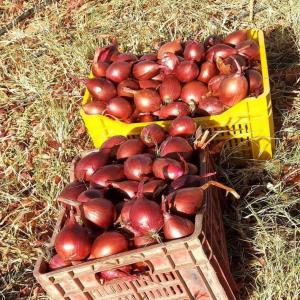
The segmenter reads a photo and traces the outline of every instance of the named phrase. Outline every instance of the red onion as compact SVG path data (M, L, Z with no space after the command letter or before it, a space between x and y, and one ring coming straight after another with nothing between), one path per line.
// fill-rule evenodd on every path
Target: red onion
M124 171L125 175L128 179L135 180L140 180L152 173L152 163L153 165L152 159L149 154L139 154L131 156L125 161L124 166Z
M116 213L114 206L112 202L104 198L96 198L92 199L87 202L83 203L83 209L85 217L88 220L100 227L105 229L111 226L113 223L115 219Z
M197 175L192 175L186 174L188 175L184 175L171 182L170 186L170 190L172 191L177 190L183 188L194 187L198 187L202 185L203 183L203 178Z
M160 66L160 65L153 61L144 60L139 62L133 66L133 75L136 79L141 80L145 80L150 79L154 76L158 74L161 67Z
M67 184L64 188L60 194L58 198L59 201L64 199L76 201L79 195L87 189L86 184L81 182L75 181L74 182Z
M182 176L188 172L185 167L183 163L171 158L158 158L154 161L153 166L153 173L156 178L158 178L166 180L174 180Z
M128 242L126 238L120 233L119 232L107 231L109 232L105 232L98 237L94 242L92 246L91 253L91 258L99 258L108 256L116 254L128 250Z
M176 100L180 97L181 91L181 86L179 81L175 76L171 75L170 75L166 77L161 84L159 91L160 95L161 98L164 103L168 103L172 102Z
M150 80L141 80L139 81L139 85L141 89L152 89L150 88L157 89L160 85L161 83L159 81L148 79Z
M205 57L205 50L203 44L200 43L195 41L188 41L186 44L183 55L185 60L199 62Z
M173 53L165 53L163 57L159 62L160 64L164 66L163 71L166 74L170 74L174 71L175 67L179 64L179 60L177 56Z
M202 99L201 100L198 104L199 111L201 115L201 116L205 116L216 115L220 114L225 111L225 107L223 103L217 98L212 96L209 96Z
M239 54L251 60L260 60L260 55L259 48L258 44L254 41L250 39L247 40L242 42L235 46L238 53Z
M139 122L143 123L148 122L152 122L157 120L157 117L149 113L142 113L138 115L137 120Z
M82 107L85 113L89 115L103 114L106 108L106 103L102 101L90 101Z
M191 61L182 61L176 66L175 70L175 74L179 81L184 82L190 82L197 78L198 74L199 74L199 70L197 65Z
M117 188L127 194L129 198L134 198L138 190L138 184L140 184L136 181L130 180L125 180L127 181L116 182L112 182L109 184L115 188Z
M238 54L227 57L228 58L223 59L219 58L216 59L216 63L219 70L221 74L229 75L237 72L238 70L236 63L238 63L241 69L244 70L247 68L248 68L248 62L246 58Z
M211 35L209 36L205 39L204 44L205 49L207 49L213 46L218 44L222 44L223 43L222 38L218 35Z
M207 83L208 83L211 78L218 74L218 70L214 62L206 61L201 66L200 72L198 78L196 79L202 82Z
M106 76L106 72L109 66L109 63L105 62L97 62L92 65L92 72L95 77L104 77Z
M135 247L138 248L149 246L158 243L156 238L152 237L148 235L136 235L133 240L134 244Z
M119 83L117 89L117 93L119 97L127 97L132 98L134 94L126 92L124 90L125 87L129 88L133 90L137 90L139 89L139 85L135 80L131 79L127 79Z
M139 58L139 61L149 60L152 61L156 61L157 59L157 58L156 54L148 53L150 54L145 54Z
M250 95L253 95L257 97L258 95L262 93L263 89L263 81L261 73L259 71L252 69L248 69L250 70L246 70L245 75L248 81L249 85L249 91Z
M247 38L247 31L245 30L238 30L236 31L231 33L226 36L223 42L230 45L235 46L239 44L241 42L246 40Z
M161 191L165 189L166 187L166 183L164 180L158 179L151 179L150 181L146 182L143 186L143 193L147 198L151 198L151 197L155 196L156 193Z
M80 79L81 82L83 82L94 100L98 100L107 101L116 96L116 90L113 84L109 81L103 78L91 78L86 79Z
M133 111L133 108L130 102L124 98L120 97L116 97L111 99L110 99L107 105L107 113L121 120L124 120L128 118L132 115Z
M84 259L89 255L91 250L91 246L88 235L87 231L81 226L77 223L72 212L70 212L70 216L61 230L57 235L55 241L55 249L57 253L62 259L66 261L71 260L80 260Z
M237 50L228 45L224 44L218 44L208 49L206 56L206 60L211 61L215 61L218 57L225 58L232 55L237 54Z
M162 228L163 224L163 215L159 205L155 202L143 198L136 200L133 204L130 210L129 216L130 222L133 228L142 234L150 234L158 232Z
M76 200L82 203L90 201L91 199L98 198L103 198L104 196L104 192L103 190L93 189L89 189L85 191L84 191L79 195L77 199L73 199Z
M115 157L118 149L120 145L124 142L128 140L125 136L119 135L117 135L107 139L101 146L100 149L101 151L109 153L110 157Z
M183 138L181 137L168 137L161 145L160 149L160 153L161 157L169 157L173 158L178 159L179 155L179 154L186 160L190 160L193 154L193 150L189 143Z
M100 47L96 49L93 61L94 65L97 62L110 62L113 55L114 56L117 52L118 54L117 47L117 43L115 39L110 45L104 47Z
M125 80L129 77L131 70L131 63L123 61L118 61L113 63L108 67L108 68L106 72L106 77L112 81L117 82L121 82Z
M130 139L125 142L121 144L117 152L117 158L118 160L123 159L125 159L132 156L136 154L141 154L144 150L145 146L141 140L137 139Z
M90 153L82 158L75 164L75 168L74 173L76 179L81 180L89 181L92 175L99 169L108 163L110 158L108 153L104 151L101 150Z
M71 265L71 262L69 261L65 261L57 254L55 255L50 259L49 264L49 269L51 270L55 270L61 268L66 267Z
M121 210L120 215L120 219L122 224L124 225L124 224L128 225L130 221L129 216L131 208L136 199L135 199L133 200L132 200L124 202L124 204Z
M181 39L179 38L173 41L169 42L168 42L164 44L160 47L158 51L157 56L158 59L162 59L165 53L169 53L180 54L182 51L181 43Z
M136 61L138 60L137 56L131 53L121 53L119 54L118 54L115 61L118 62L127 62Z
M164 72L161 72L151 78L153 80L158 81L162 81L165 77L165 76Z
M172 102L164 106L162 106L160 110L156 112L154 112L154 114L159 116L160 119L166 119L175 118L175 117L188 115L191 113L191 109L189 105L183 102Z
M162 127L156 124L152 124L145 126L142 130L140 134L140 138L146 146L150 147L159 145L165 138L165 133Z
M100 272L101 279L103 279L105 283L106 282L116 279L129 278L135 278L135 276L133 275L131 275L132 267L131 265L126 265L128 266L123 266L116 269L109 270Z
M188 116L180 116L171 122L168 132L171 136L179 136L186 137L191 136L196 132L197 126L196 122L190 117Z
M201 82L197 81L193 81L184 85L181 92L181 97L182 101L183 101L190 104L197 103L207 94L208 90L206 85Z
M208 83L208 88L211 94L211 95L215 96L219 96L219 94L220 86L222 82L228 76L224 75L217 75L213 77L212 77Z
M90 179L90 181L93 186L100 187L104 187L108 186L110 181L121 181L125 179L123 165L117 164L113 165L107 165L101 168L96 172L93 175Z

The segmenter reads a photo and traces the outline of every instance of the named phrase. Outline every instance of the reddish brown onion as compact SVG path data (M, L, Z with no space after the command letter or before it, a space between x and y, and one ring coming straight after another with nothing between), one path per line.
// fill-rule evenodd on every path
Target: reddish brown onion
M158 243L156 239L155 238L148 235L136 235L133 240L134 244L135 247L138 248L149 246Z
M246 57L251 60L260 60L260 55L259 48L258 44L254 41L250 39L247 40L242 42L235 46L238 53L239 54Z
M248 69L250 70L246 70L245 75L248 81L249 85L249 91L250 95L253 95L257 97L258 95L262 93L263 89L263 81L261 73L259 71L252 69Z
M160 156L163 157L168 157L177 159L179 158L179 154L186 160L190 160L193 154L193 150L189 143L188 144L187 140L181 137L173 137L169 136L161 145L160 150Z
M125 136L119 135L117 135L110 138L109 138L101 145L100 150L103 150L101 151L109 153L110 157L115 157L118 149L120 145L124 142L128 140Z
M199 103L200 100L207 94L208 90L206 85L201 82L197 81L193 81L184 85L181 92L181 100L187 103Z
M107 282L116 279L123 279L128 278L135 278L135 276L133 275L131 275L132 267L131 265L125 265L127 266L123 266L116 269L108 270L100 272L101 279L105 281L103 282Z
M148 53L150 54L145 54L138 59L141 61L146 60L155 61L157 60L157 56L156 54Z
M66 267L71 265L71 262L69 261L65 261L57 254L55 255L50 259L49 264L49 270L55 270L61 268Z
M124 171L125 175L128 179L135 180L141 180L146 176L147 176L152 173L152 163L153 165L152 159L149 154L139 154L131 156L125 161L124 166Z
M129 88L133 90L137 90L139 89L139 85L135 80L131 79L127 79L119 83L117 88L117 92L118 96L123 97L127 97L132 98L134 94L126 92L124 90L125 87Z
M124 120L128 118L132 115L133 111L133 108L130 102L124 98L120 97L117 97L110 99L107 105L107 107L106 109L108 114L113 116L121 120Z
M225 59L217 58L216 63L219 70L221 74L229 75L237 72L238 70L237 65L236 67L236 62L238 63L240 68L243 70L247 69L248 67L248 62L246 58L238 54L234 55L233 55L226 58Z
M127 79L128 78L131 71L131 63L123 61L118 61L113 63L108 67L108 68L106 72L106 78L112 80L110 81L118 82L118 83L123 81Z
M145 61L141 61L134 65L133 70L133 75L136 79L141 80L145 80L150 79L154 76L158 74L161 67L156 62L152 61L144 60Z
M85 191L84 191L80 194L76 200L82 203L90 201L91 199L98 198L103 198L104 196L104 192L103 190L93 189L89 189Z
M92 66L92 72L95 77L104 77L106 76L106 72L109 66L109 63L105 62L99 62L101 61L94 63Z
M165 53L163 57L159 62L160 64L164 66L163 71L166 74L170 74L174 71L175 67L179 64L179 58L173 53Z
M247 31L245 30L238 30L231 33L226 36L223 42L230 45L235 46L239 44L241 42L246 40L247 38Z
M200 72L198 78L196 79L202 82L207 83L208 83L211 78L218 74L218 70L214 62L206 61L201 65L201 67Z
M237 54L237 50L228 45L224 44L218 44L208 49L206 56L206 60L211 61L215 61L218 57L225 58L232 55Z
M201 116L205 116L216 115L220 114L225 111L225 107L223 103L216 97L212 96L208 96L200 100L200 101L198 104L199 112Z
M61 192L58 198L59 201L64 199L76 201L79 195L87 189L86 184L82 182L77 181L73 181L65 186L63 190Z
M85 113L89 115L103 114L106 108L106 103L102 101L90 101L82 107Z
M179 54L182 52L181 39L179 38L173 41L169 42L168 42L164 44L160 47L158 51L157 56L158 59L162 59L165 53L170 53Z
M184 53L183 51L184 58L185 60L199 62L204 59L205 54L205 50L203 44L196 41L188 41L185 46Z
M174 118L180 116L185 116L190 114L191 113L191 109L188 104L187 104L183 102L172 102L164 106L162 106L160 110L156 112L153 113L158 116L159 116L160 119L167 119Z
M199 71L198 67L194 62L190 61L182 61L176 66L175 70L175 74L179 81L184 82L190 82L197 78Z
M150 147L158 145L165 139L165 133L162 127L156 124L152 124L145 126L142 130L140 134L140 138L146 146Z
M154 161L153 166L153 173L156 178L158 178L166 180L174 180L182 176L188 172L183 163L171 158L158 158Z
M181 91L181 86L179 81L175 76L171 75L170 75L166 77L161 84L159 91L161 98L164 103L168 103L172 102L176 100L180 97Z
M139 139L130 139L121 144L117 152L117 158L118 160L127 158L132 156L136 154L141 154L143 151L145 147L145 146L141 140Z
M118 54L115 61L118 62L126 62L137 61L138 59L136 55L131 53L121 53L119 54Z
M209 36L205 39L204 44L205 49L207 49L213 46L218 44L222 44L223 43L222 38L218 35L211 35Z
M219 96L219 94L220 86L222 82L227 76L225 75L217 75L213 77L212 77L208 83L208 88L211 94L211 95L215 96Z
M129 180L125 180L127 181L115 182L111 182L110 185L115 188L117 188L127 194L129 198L134 198L138 190L138 186L139 182L137 181Z
M157 89L160 85L161 83L160 82L155 80L150 79L148 80L141 80L139 81L139 85L141 89L152 89L150 88Z
M186 137L191 136L196 132L197 126L196 122L190 117L188 116L180 116L171 122L168 132L171 136L177 136Z
M162 190L166 187L166 183L164 180L158 179L153 179L147 182L143 185L143 193L147 198L149 197L151 198L158 190Z

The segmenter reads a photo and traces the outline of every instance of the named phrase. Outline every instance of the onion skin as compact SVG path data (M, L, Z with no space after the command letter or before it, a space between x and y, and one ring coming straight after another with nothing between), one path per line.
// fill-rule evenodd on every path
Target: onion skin
M169 213L164 213L164 223L163 230L164 236L166 240L171 240L185 237L190 235L194 232L195 226L191 220L178 216L174 215L170 215Z
M134 245L137 249L138 248L149 246L158 243L156 239L148 235L138 235L133 238Z
M73 181L73 182L66 185L60 194L58 198L58 200L62 200L65 199L70 200L77 201L79 195L86 190L86 184L82 182L77 181Z
M105 232L98 237L94 242L92 246L91 253L91 258L98 258L105 257L119 253L128 250L128 242L126 238L122 234L118 232L108 231L109 232Z
M162 127L156 124L151 124L146 126L142 129L142 130L140 134L140 138L145 145L149 147L156 146L163 142L165 138L165 133Z
M134 95L134 101L137 109L141 112L147 113L151 113L157 111L160 107L162 101L159 95L156 91L149 89L142 89L144 90L137 91Z
M183 102L173 102L161 107L161 109L157 112L153 113L158 115L160 119L166 119L175 118L179 116L185 116L190 114L191 112L189 105Z
M223 42L222 38L218 35L211 35L209 36L205 39L204 44L205 49L208 49L213 46L218 44L222 44Z
M196 122L190 117L188 116L180 116L171 122L168 132L171 136L176 136L187 137L191 136L196 132L197 126Z
M206 61L201 65L201 67L200 72L198 78L196 79L204 83L208 83L211 78L215 76L219 73L217 68L214 62Z
M153 166L153 173L156 178L159 178L165 180L174 180L184 175L186 172L184 165L180 162L174 159L168 158L158 158L154 161Z
M179 153L185 160L189 161L192 157L193 153L193 150L189 143L183 138L181 137L169 137L161 144L160 151L160 156L163 157L167 157L177 159L179 158Z
M163 215L159 205L155 202L143 198L141 199L137 199L133 204L130 210L129 216L130 222L133 228L142 234L156 233L162 228L163 224Z
M130 221L129 216L131 208L135 200L129 200L131 201L124 202L124 204L121 210L120 217L122 224L129 224Z
M72 265L70 261L65 261L57 254L50 259L48 266L50 271L58 269Z
M243 70L244 70L248 68L248 62L246 58L240 55L236 54L237 55L230 56L226 58L223 60L220 58L217 59L216 62L218 68L220 72L220 74L229 75L236 73L238 70L236 63L238 63L240 68Z
M123 165L119 164L114 164L116 165L108 165L104 166L97 171L93 175L90 179L91 184L95 187L104 187L108 186L110 181L121 181L125 179L124 170Z
M141 140L137 139L130 139L120 145L119 148L117 152L117 158L118 160L123 159L125 159L134 155L143 153L145 146Z
M104 271L100 272L101 279L105 282L112 281L110 280L118 279L134 277L130 272L132 271L132 266L130 265L125 265L127 266L118 267L120 268Z
M129 180L125 180L127 181L116 182L112 182L110 183L112 187L117 188L127 194L130 199L134 198L138 190L138 186L139 182L137 181Z
M182 82L187 83L185 82L190 82L197 78L199 71L198 67L194 62L190 61L182 61L176 66L175 70L175 74L179 81Z
M247 31L245 30L238 30L236 31L231 33L226 36L223 42L232 46L235 46L244 41L247 40Z
M158 81L150 79L146 80L141 80L139 81L139 85L141 89L152 89L150 88L157 89L160 85L161 83Z
M220 86L222 82L228 76L224 75L220 74L221 75L217 75L213 77L212 77L208 83L208 90L210 91L211 95L215 96L219 96L219 94Z
M152 163L153 165L152 159L149 154L138 154L136 155L131 156L125 161L124 166L124 172L126 177L131 180L136 180L140 181L141 180L146 176L150 175L152 172Z
M211 47L207 52L206 56L206 60L211 61L216 61L216 60L218 57L223 58L225 58L232 55L237 54L237 49L231 47L231 46L223 44L218 44L216 45Z
M184 85L181 92L181 100L187 103L199 103L200 100L207 94L208 90L207 86L201 82L199 81L193 81Z
M89 115L94 115L101 114L99 115L103 114L106 108L106 103L102 101L90 101L82 107L85 113Z
M92 175L99 169L108 163L110 158L109 154L101 150L98 151L90 153L79 160L75 165L74 174L75 174L75 178L79 180L90 181Z
M81 80L86 86L91 95L94 100L99 100L107 102L107 101L116 96L117 93L115 88L113 84L109 81L103 78L92 78L90 79L85 79Z
M249 85L249 91L250 95L254 95L256 97L263 92L263 81L261 73L259 71L252 69L248 69L250 70L246 70L245 75L248 81Z
M168 103L172 102L176 100L180 97L181 91L181 85L179 81L175 76L171 75L169 75L163 80L160 87L159 92L161 98L164 103Z
M138 115L137 120L139 122L143 123L156 121L157 119L157 117L149 113L142 113Z
M156 193L158 189L162 189L162 188L166 187L166 183L164 180L158 179L152 179L144 184L143 189L143 193L148 199L148 197L150 198Z
M168 42L164 44L160 47L158 51L157 56L158 59L162 59L165 53L168 53L181 54L183 49L182 48L181 43L181 39L179 38L173 41L169 42Z
M133 66L133 75L136 79L141 80L145 80L150 79L154 76L158 74L160 69L160 65L153 61L144 60L139 62Z
M120 145L124 142L128 140L127 137L121 135L117 135L110 138L109 138L101 145L100 150L109 154L111 158L115 158L116 156L117 151Z
M55 241L55 249L57 253L63 260L67 261L72 260L76 261L77 260L82 260L86 258L90 254L91 248L91 244L88 235L87 231L81 226L77 223L72 213L71 213L70 218L66 222L64 226L61 230L57 235Z
M182 188L197 187L201 186L203 183L203 178L197 175L192 175L186 174L188 175L184 175L171 182L170 186L169 186L171 191L177 190Z
M169 75L167 74L172 74L175 68L179 63L179 58L173 53L168 53L170 52L166 53L165 53L163 57L159 62L160 64L164 66L163 70L164 74Z
M106 72L106 78L112 81L120 83L121 82L125 80L129 77L131 70L131 63L123 61L118 61L113 63L112 63L108 68Z
M110 45L104 47L100 47L96 49L93 61L93 63L100 62L108 62L112 61L112 57L118 54L117 45L117 43L115 39Z
M203 44L200 43L195 41L188 41L186 44L183 54L185 60L199 62L203 60L205 56L205 50Z
M106 72L109 66L109 63L105 62L97 62L92 65L92 72L95 77L104 77L106 76Z
M115 62L126 62L137 61L138 59L139 58L135 55L131 53L121 53L117 55Z
M117 89L117 93L119 97L124 97L133 98L133 94L124 91L124 87L125 87L129 88L133 90L137 90L139 89L139 85L135 80L131 79L127 79L119 83Z
M113 116L121 120L125 120L131 116L133 112L133 108L130 102L124 98L120 97L117 97L110 99L108 103L107 102L107 107L106 109L108 114Z
M139 58L139 61L143 61L146 60L151 61L155 61L157 60L157 56L156 54L148 53L150 54L145 54Z
M83 205L83 209L85 217L88 220L100 227L105 229L111 226L113 223L115 219L116 213L114 206L112 202L104 198L94 198L89 201L84 203Z
M104 196L104 192L103 190L93 189L88 189L80 194L76 200L79 202L84 203L90 201L91 199L98 198L103 198Z
M239 54L246 57L250 60L260 60L260 55L259 48L258 44L254 41L250 39L247 40L242 42L235 46L238 53Z
M199 112L201 116L206 116L217 115L223 113L225 110L225 106L217 97L209 96L202 99L201 100L198 104L198 106Z

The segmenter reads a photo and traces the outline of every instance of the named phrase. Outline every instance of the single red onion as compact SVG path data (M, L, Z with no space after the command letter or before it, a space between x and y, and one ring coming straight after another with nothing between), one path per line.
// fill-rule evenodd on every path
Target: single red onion
M193 154L193 150L189 143L188 144L187 140L181 137L173 137L169 136L161 145L160 150L160 156L163 157L168 157L177 159L179 158L179 154L187 161L191 159Z
M131 156L125 161L124 166L124 171L125 175L128 179L135 180L141 180L146 176L150 175L152 172L152 163L153 165L152 159L149 154L145 153L143 154L139 154Z
M176 66L175 70L175 74L179 81L184 82L190 82L197 78L199 71L198 67L194 62L190 61L182 61Z
M147 60L143 60L145 61L141 61L134 65L133 70L133 75L136 79L140 80L144 80L151 79L151 78L159 73L161 66L155 62L153 61Z
M208 49L208 50L206 54L206 60L211 61L216 61L216 60L218 57L223 58L225 58L232 55L237 54L237 50L234 48L228 45L224 44L217 44Z
M170 124L170 128L169 126L168 133L172 136L177 136L186 137L191 136L196 132L197 126L196 122L190 117L188 116L181 116L174 119Z
M235 46L244 41L247 39L247 31L245 30L238 30L229 34L225 37L223 42L230 45Z
M181 97L182 101L183 101L190 104L197 103L207 94L208 90L206 85L201 82L197 81L193 81L184 85L181 92Z
M174 118L180 116L185 116L190 114L191 113L191 109L189 105L183 102L173 102L161 107L159 111L154 112L154 115L156 115L161 119L169 119Z
M142 130L140 134L140 138L145 145L149 147L156 146L160 144L165 138L165 133L162 127L156 124L151 124L146 126L142 129Z
M146 80L141 80L139 81L139 85L141 89L157 89L160 85L161 83L158 81L150 79Z
M262 93L263 89L263 79L261 73L258 71L253 69L249 69L245 71L245 75L248 81L249 85L249 91L250 95L253 95L257 97L258 95Z
M216 115L220 114L225 111L225 107L223 103L216 97L212 96L208 96L208 97L203 98L198 104L199 111L201 116L205 116Z
M89 115L95 115L100 114L101 116L106 109L106 103L102 101L90 101L82 107L85 113Z
M205 83L208 83L211 78L218 74L218 70L214 62L206 61L203 63L202 63L199 75L197 79L198 80Z
M164 44L160 47L158 51L157 56L158 59L162 59L163 58L165 53L169 53L180 54L182 53L181 39L179 38L173 41L169 42L168 42Z
M183 52L184 58L185 60L199 62L203 60L205 56L205 50L203 44L196 41L188 41L185 46L184 53Z
M129 88L133 90L138 90L139 88L139 83L132 79L126 79L118 84L117 89L117 93L119 97L125 97L132 98L133 96L133 94L124 91L124 88Z
M223 42L222 38L218 35L211 35L209 36L205 39L204 44L205 49L208 49L213 46L218 44L222 44Z
M175 76L171 75L168 75L162 82L159 91L161 98L164 103L168 103L172 102L176 100L180 97L181 91L181 85L179 81Z
M253 40L249 39L242 42L237 45L236 46L237 53L243 56L244 56L250 60L260 60L260 53L258 44Z
M113 116L121 120L125 120L131 116L133 112L133 108L130 102L124 98L122 97L116 97L111 99L110 99L107 105L107 107L106 109L108 114Z
M106 72L106 78L111 80L112 81L120 83L121 82L127 79L128 79L129 76L131 71L131 63L123 61L116 61L109 66Z
M126 62L137 61L138 59L138 58L135 54L129 53L119 53L117 56L115 61L118 62Z

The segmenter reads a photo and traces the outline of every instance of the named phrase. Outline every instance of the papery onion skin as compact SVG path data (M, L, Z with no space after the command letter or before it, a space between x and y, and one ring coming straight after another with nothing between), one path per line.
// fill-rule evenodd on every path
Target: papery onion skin
M168 42L164 44L160 47L158 51L157 56L158 59L162 59L165 53L170 52L170 53L179 54L182 52L181 39L179 38L173 41L169 42Z
M101 151L96 151L88 154L82 158L76 163L75 164L74 174L76 179L81 180L89 181L91 177L97 170L105 165L109 162L109 158L110 158L109 154L105 152L100 150Z
M105 257L119 253L128 250L128 242L124 235L118 232L108 231L109 232L105 232L98 237L97 237L92 246L91 253L91 258L98 258Z
M167 119L174 118L180 116L185 116L190 114L191 112L190 106L187 104L183 102L173 102L161 107L161 109L157 112L153 113L158 115L160 119Z
M205 39L204 44L205 49L208 49L213 46L218 44L222 44L223 42L222 38L218 35L211 35L209 36Z
M152 172L152 163L153 165L152 159L149 154L139 154L128 157L124 164L124 172L126 177L131 180L141 180L146 176L150 175Z
M210 47L206 54L206 60L211 61L216 61L216 60L218 57L223 58L225 58L232 55L237 54L237 50L234 48L228 45L224 44L218 44L214 46Z
M65 261L57 254L50 259L48 266L49 266L49 270L54 270L65 267L72 265L70 261Z
M262 93L263 89L263 79L261 74L259 71L252 69L250 69L245 71L245 75L248 81L249 85L249 91L250 95L253 95L257 97L258 95Z
M207 86L201 82L199 81L193 81L184 85L181 92L181 100L187 103L199 103L200 100L207 94L208 90Z
M102 115L106 108L106 103L102 101L91 101L87 103L82 107L85 113L89 115L95 115L99 114Z
M185 60L188 60L198 62L202 61L205 56L205 50L203 44L200 43L195 41L188 41L186 44L183 54Z
M225 37L223 42L226 44L231 44L229 45L235 46L239 44L241 42L246 40L247 38L247 31L245 30L238 30L229 34Z
M208 83L211 78L215 76L219 73L217 68L214 62L206 61L205 61L201 66L199 75L197 79L198 80L204 83Z
M139 62L133 66L133 70L132 72L134 77L139 80L145 80L150 79L154 76L158 74L160 69L160 65L153 61L145 60Z
M179 159L179 154L187 161L191 159L193 154L193 150L189 143L188 144L187 140L181 137L169 137L161 144L160 151L160 156L163 157L168 157L176 159Z
M153 173L156 178L158 178L166 180L174 180L184 175L186 170L185 169L184 164L174 159L168 158L158 158L154 161L153 166Z
M92 177L90 179L91 184L95 187L104 187L108 186L110 181L121 181L125 179L124 170L124 169L123 165L119 164L114 164L116 165L108 165L104 166L94 173Z
M116 96L117 93L115 88L113 84L109 81L103 78L93 78L89 79L83 79L82 81L86 86L91 95L94 100L98 100L107 101Z
M149 79L147 80L141 80L139 81L139 85L141 89L157 89L160 85L161 83L158 81Z
M228 57L222 60L222 59L217 60L217 66L220 72L220 74L223 74L228 75L236 73L238 70L236 63L238 63L240 68L243 70L247 69L249 64L246 58L245 57L238 54L236 54Z
M125 80L129 77L131 70L131 63L123 61L123 62L118 61L111 64L108 68L106 72L106 78L112 81L120 83L121 82Z
M87 202L92 199L97 198L103 198L104 196L104 190L93 189L89 189L85 191L84 191L78 196L77 201L82 203Z
M209 96L202 99L201 100L198 104L198 106L199 112L201 116L206 116L217 115L223 113L225 110L226 109L223 103L216 97L212 96Z
M260 53L258 44L253 40L249 39L247 40L242 42L237 45L236 46L237 53L241 55L246 57L251 60L260 60Z
M219 96L219 94L220 86L222 82L228 76L221 74L220 74L211 78L209 82L208 83L208 89L210 92L212 96Z
M130 139L125 142L121 144L117 152L117 158L118 160L127 158L134 155L139 154L141 154L144 150L145 146L143 142L139 139Z
M171 75L169 75L163 80L160 86L159 91L161 98L162 99L164 103L168 103L172 102L176 100L180 97L181 91L181 85L179 81L175 76Z
M115 219L116 213L114 206L112 202L104 198L94 198L89 201L84 203L83 205L83 209L85 217L85 218L98 226L105 229L111 226L113 223Z
M186 137L191 136L196 132L197 126L196 122L190 117L188 116L182 116L178 117L172 121L168 130L168 133L172 136L177 136Z
M139 59L139 61L149 60L150 61L156 61L157 59L157 55L155 54L150 53L142 55Z
M133 94L124 91L124 87L130 88L130 89L134 90L138 90L139 88L139 83L132 79L126 79L118 84L117 89L117 93L119 97L126 97L133 98Z
M95 77L104 77L106 76L106 72L109 66L109 63L105 62L97 62L92 65L92 72Z
M132 115L133 111L133 108L130 102L124 98L122 97L117 97L110 99L108 103L107 104L107 108L106 106L107 113L121 120L124 120L128 118Z
M176 66L175 70L175 74L179 81L186 83L186 82L190 82L197 78L197 77L199 73L199 69L197 65L194 62L190 61L182 61Z
M127 266L118 267L120 268L104 271L100 272L101 279L105 281L103 282L107 282L112 280L117 279L121 280L123 278L130 278L131 276L133 277L135 276L131 275L132 267L131 265L125 265Z
M164 68L162 68L163 73L167 75L170 74L172 74L175 68L179 63L180 62L178 56L177 56L173 53L171 53L167 52L169 53L164 53L164 55L162 59L158 61L160 64L164 66Z
M177 179L171 182L169 189L171 191L177 190L183 188L194 187L198 187L202 185L203 183L203 178L197 175L193 175L187 174L188 175L184 175Z

